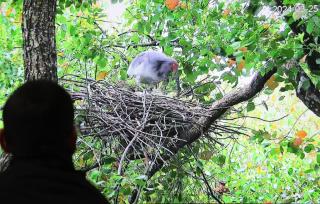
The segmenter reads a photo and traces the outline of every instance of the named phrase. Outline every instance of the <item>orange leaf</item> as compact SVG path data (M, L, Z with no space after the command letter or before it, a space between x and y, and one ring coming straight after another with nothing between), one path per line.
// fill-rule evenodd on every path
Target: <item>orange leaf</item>
M68 62L65 62L60 66L65 69L69 66L69 63Z
M248 47L242 47L238 49L244 53L246 53L248 49L246 48Z
M301 170L299 173L299 176L303 176L304 174L303 170L302 172Z
M8 8L8 9L5 14L6 17L7 15L7 17L11 14L13 9L12 8Z
M182 2L180 3L180 7L184 9L188 9L188 5L186 3Z
M242 59L242 61L241 59L237 66L237 70L241 72L242 70L245 66L245 60Z
M101 3L99 2L97 2L93 4L92 7L95 8L101 8Z
M305 130L299 130L301 131L297 131L296 135L300 138L303 139L307 136L307 132L303 131Z
M259 165L256 169L257 173L259 174L263 173L263 171L261 167Z
M166 7L170 10L173 10L179 5L180 1L178 0L166 0L165 3Z
M263 27L264 29L268 29L270 26L270 24L264 24Z
M229 9L225 9L222 14L223 14L223 17L227 17L229 15L231 11Z
M293 146L298 147L302 144L303 140L302 138L298 137L294 139Z
M295 107L293 105L290 109L290 113L292 113L296 111Z
M106 71L103 71L99 72L96 78L96 80L99 80L97 81L105 79L105 77L106 77L108 73Z
M278 88L279 83L275 81L275 76L274 75L270 77L270 78L266 83L267 86L272 90L274 90L277 86Z

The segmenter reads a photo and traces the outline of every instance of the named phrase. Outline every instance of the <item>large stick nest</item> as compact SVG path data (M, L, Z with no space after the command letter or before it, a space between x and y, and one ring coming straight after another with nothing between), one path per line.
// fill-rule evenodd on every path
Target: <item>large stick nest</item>
M64 77L62 80L69 88L73 98L76 101L82 101L77 103L77 118L81 121L80 130L84 136L93 136L101 138L107 146L113 147L109 150L122 158L135 159L142 158L147 158L153 161L160 159L162 154L173 154L167 148L169 143L173 146L177 141L181 140L178 136L179 131L183 130L193 124L197 123L201 117L210 115L209 107L196 103L189 102L160 94L149 93L145 91L135 91L127 85L121 84L114 84L103 81L96 81L73 76L74 77ZM224 132L233 131L216 123L208 130L207 135L213 133L221 135ZM213 142L218 142L215 138Z

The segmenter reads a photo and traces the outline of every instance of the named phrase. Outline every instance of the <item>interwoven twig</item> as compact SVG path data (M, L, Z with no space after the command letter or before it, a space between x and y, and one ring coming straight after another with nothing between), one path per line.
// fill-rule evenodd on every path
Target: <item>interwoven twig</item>
M111 147L110 152L118 156L121 165L124 159L133 159L146 158L150 161L155 161L161 159L161 155L166 154L171 154L170 150L166 149L164 144L170 143L174 145L177 141L182 140L178 136L178 131L187 127L191 124L197 123L201 117L206 116L210 113L209 108L201 104L193 103L159 94L149 93L145 91L141 92L136 92L126 85L122 84L114 84L103 81L97 81L73 76L64 78L60 80L68 86L74 100L80 100L76 107L77 117L81 122L80 129L84 136L93 136L101 138L105 143ZM219 135L222 133L237 133L237 129L216 123L209 130L208 135L213 133ZM215 139L213 141L218 144L224 145ZM119 173L122 171L120 167Z

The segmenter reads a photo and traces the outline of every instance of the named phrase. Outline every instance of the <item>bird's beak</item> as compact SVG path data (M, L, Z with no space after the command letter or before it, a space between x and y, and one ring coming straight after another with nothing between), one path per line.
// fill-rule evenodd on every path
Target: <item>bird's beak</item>
M178 63L173 63L172 66L172 70L173 72L177 72L179 66Z

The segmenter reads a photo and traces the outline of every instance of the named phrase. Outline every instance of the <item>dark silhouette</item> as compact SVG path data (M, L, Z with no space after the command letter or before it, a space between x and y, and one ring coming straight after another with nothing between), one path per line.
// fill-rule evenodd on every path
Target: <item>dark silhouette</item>
M54 82L40 80L27 82L19 88L10 96L5 105L3 111L3 118L4 128L0 134L0 141L2 149L6 152L12 154L12 159L7 170L0 174L0 204L13 203L41 203L45 204L50 203L60 204L64 203L77 204L84 203L97 204L108 203L99 191L86 180L84 173L75 170L72 161L72 156L76 147L76 132L74 126L74 111L72 101L70 95L61 87Z

